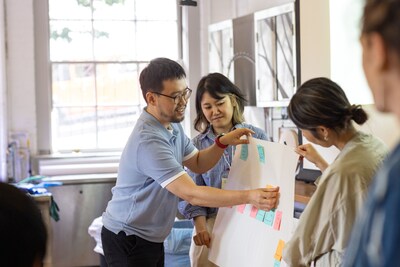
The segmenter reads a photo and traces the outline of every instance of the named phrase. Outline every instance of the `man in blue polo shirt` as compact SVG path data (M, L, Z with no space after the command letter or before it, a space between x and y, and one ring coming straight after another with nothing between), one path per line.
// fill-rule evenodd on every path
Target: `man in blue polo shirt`
M215 144L204 150L198 151L185 134L180 123L183 119L187 103L192 91L187 87L185 79L186 75L182 67L174 61L164 58L158 58L151 61L147 67L140 73L140 83L143 95L147 104L137 122L121 156L116 186L112 190L113 196L103 214L102 244L108 266L164 266L164 255L163 242L169 233L173 225L179 199L183 199L194 205L213 207L230 206L249 203L260 209L268 210L276 206L279 188L236 191L228 191L211 187L197 186L185 171L184 166L197 173L205 172L214 166L223 154L224 149L229 145L235 145L248 143L247 139L239 139L244 135L253 134L251 130L244 128L234 130L227 134L216 137Z

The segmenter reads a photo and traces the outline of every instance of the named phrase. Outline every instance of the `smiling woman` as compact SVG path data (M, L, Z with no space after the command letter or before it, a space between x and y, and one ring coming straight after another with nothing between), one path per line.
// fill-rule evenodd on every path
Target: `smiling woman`
M255 132L254 137L260 139L267 140L267 134L262 130L249 124L244 123L244 117L243 115L245 99L239 88L235 85L226 77L219 73L211 73L201 79L197 87L196 96L196 106L197 116L194 122L195 129L202 133L193 139L193 142L198 149L204 149L211 146L215 143L221 148L225 150L222 157L214 168L205 173L199 174L188 170L188 172L197 185L214 187L223 189L228 177L233 156L234 147L222 144L219 140L225 133L228 133L237 128L249 128ZM194 237L191 246L190 252L191 262L193 267L198 266L206 267L215 265L208 260L208 247L211 241L211 234L218 209L202 207L193 205L183 200L179 205L179 210L186 218L194 220L195 226Z

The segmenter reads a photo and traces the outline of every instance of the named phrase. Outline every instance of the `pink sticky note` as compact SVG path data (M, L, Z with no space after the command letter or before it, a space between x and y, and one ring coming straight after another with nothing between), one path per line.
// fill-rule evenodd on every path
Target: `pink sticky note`
M241 213L245 213L244 212L246 205L247 204L244 204L237 206L237 211Z
M250 217L255 218L257 214L258 210L255 206L252 206L250 214Z
M274 224L273 227L276 230L280 230L281 221L282 217L282 211L276 211Z

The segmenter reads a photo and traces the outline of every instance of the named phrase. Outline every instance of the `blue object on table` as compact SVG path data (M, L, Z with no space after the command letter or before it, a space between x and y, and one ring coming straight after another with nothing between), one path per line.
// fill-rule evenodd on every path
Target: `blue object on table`
M32 176L34 177L29 177L23 180L16 184L14 185L17 187L22 190L31 195L41 195L50 194L47 190L48 187L58 186L62 185L62 182L41 182L37 184L33 184L32 182L35 181L35 182L39 181L44 178L46 177L42 176ZM59 208L52 195L51 196L49 211L50 217L52 217L55 221L59 221L60 217L58 212L60 211Z
M306 204L299 202L295 201L294 206L294 217L298 219L306 207Z
M189 252L192 236L193 228L193 223L189 220L180 220L175 222L170 234L164 242L165 258L165 267L190 267L190 263Z

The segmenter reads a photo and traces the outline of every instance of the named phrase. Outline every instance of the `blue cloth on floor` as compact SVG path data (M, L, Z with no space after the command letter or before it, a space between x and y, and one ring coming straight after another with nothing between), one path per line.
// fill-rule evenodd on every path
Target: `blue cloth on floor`
M191 220L181 220L175 222L170 234L164 242L165 258L165 267L190 267L189 251L192 237L193 227Z

